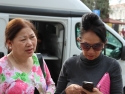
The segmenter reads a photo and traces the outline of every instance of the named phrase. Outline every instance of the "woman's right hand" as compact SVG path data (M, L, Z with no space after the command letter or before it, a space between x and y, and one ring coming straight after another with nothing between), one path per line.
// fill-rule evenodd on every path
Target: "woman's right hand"
M80 86L76 84L72 84L68 86L65 90L66 94L87 94L83 92L83 88Z

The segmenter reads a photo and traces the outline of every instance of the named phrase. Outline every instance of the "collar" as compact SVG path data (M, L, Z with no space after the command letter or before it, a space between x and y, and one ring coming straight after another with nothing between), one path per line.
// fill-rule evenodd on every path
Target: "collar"
M84 57L83 53L80 54L80 59L84 65L89 66L93 66L98 64L103 56L102 52L96 59L92 60L88 60L88 59Z

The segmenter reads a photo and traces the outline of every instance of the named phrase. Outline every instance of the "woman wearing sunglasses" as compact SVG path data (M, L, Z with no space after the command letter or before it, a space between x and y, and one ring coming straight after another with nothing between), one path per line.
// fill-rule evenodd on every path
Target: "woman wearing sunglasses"
M81 32L80 41L82 52L80 55L71 57L67 60L66 61L62 67L58 81L56 90L55 94L119 94L123 94L123 89L122 80L121 69L119 64L115 59L111 58L108 57L102 54L102 51L107 41L106 38L106 29L103 23L96 14L92 13L88 13L90 14L83 15L82 19ZM82 82L85 81L89 81L94 83L94 87L92 90L92 92L87 90L82 87ZM106 88L110 89L104 93L104 90L102 90L102 88L98 87L100 81L103 77L104 79L106 78L102 76L105 74L108 74L108 76L106 79L106 81L102 81L103 84L100 86L105 88L106 90ZM104 87L105 84L108 86Z

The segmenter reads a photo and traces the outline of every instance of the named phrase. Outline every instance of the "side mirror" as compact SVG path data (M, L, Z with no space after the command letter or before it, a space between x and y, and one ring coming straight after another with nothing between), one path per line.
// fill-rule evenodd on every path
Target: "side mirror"
M121 53L121 60L125 60L125 46L123 46Z

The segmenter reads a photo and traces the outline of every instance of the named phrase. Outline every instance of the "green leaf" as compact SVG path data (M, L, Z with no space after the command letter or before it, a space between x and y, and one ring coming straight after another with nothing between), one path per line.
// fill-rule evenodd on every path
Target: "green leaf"
M3 76L2 79L3 83L5 80L5 76Z
M0 75L0 79L3 83L6 79L6 78L4 74L2 74Z
M19 72L14 73L17 74L15 75L19 77L20 75L20 73Z
M16 79L20 78L20 73L16 72L14 75L14 76L11 77L16 80Z
M20 76L21 80L23 80L25 82L29 83L30 81L28 75L28 74L23 72Z
M36 83L37 82L41 81L40 80L40 76L35 73L34 75Z
M39 66L39 62L37 57L36 56L32 56L33 60L35 65Z

